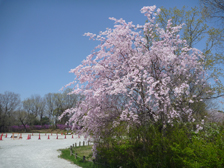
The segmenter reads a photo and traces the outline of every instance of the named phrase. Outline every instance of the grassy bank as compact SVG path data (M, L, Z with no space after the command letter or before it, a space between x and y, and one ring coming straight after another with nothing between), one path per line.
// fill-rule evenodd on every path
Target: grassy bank
M75 155L70 156L70 150L69 148L63 149L58 150L61 151L61 155L59 157L67 160L70 161L75 164L83 168L96 168L100 166L98 166L93 164L93 162L91 162L92 154L92 150L91 152L92 146L79 146L81 147L77 147L72 149L74 154L77 153L77 157L79 158L75 159ZM86 160L87 161L83 162L83 156L87 157L86 158Z

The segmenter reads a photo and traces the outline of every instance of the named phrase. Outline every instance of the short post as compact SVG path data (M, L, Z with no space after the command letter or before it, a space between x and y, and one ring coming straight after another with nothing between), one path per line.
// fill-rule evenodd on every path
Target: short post
M70 156L72 156L72 146L70 146Z
M83 146L85 146L85 141L83 141Z
M79 142L79 146L81 146L81 142Z
M83 162L85 162L85 156L83 156Z
M75 143L75 147L77 147L77 143Z
M77 153L75 153L75 159L77 159Z

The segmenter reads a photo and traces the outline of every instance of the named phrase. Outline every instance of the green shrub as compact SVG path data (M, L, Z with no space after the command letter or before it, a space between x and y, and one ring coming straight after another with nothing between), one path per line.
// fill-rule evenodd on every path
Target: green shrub
M124 138L120 138L123 136L118 136L112 139L113 135L109 136L102 141L97 148L99 156L98 160L105 161L111 165L111 167L115 167L120 166L130 168L152 168L156 167L165 168L169 167L174 168L184 167L188 168L207 167L215 168L224 167L224 132L222 128L214 124L205 125L203 130L196 134L197 133L192 132L189 125L180 124L176 124L173 126L168 126L163 130L158 126L150 125L143 127L139 128L131 128Z

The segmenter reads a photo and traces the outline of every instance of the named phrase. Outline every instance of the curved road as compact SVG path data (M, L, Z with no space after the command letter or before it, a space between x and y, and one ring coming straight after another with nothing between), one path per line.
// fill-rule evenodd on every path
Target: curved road
M38 140L39 134L34 134L29 141L27 138L28 134L22 134L22 139L18 140L14 140L9 137L12 134L8 134L8 139L6 138L4 133L3 140L0 140L0 167L3 168L80 168L80 167L66 160L59 158L60 152L56 150L66 148L75 143L84 141L83 137L79 138L76 134L73 140L71 135L67 135L65 140L64 135L59 135L57 140L56 138L56 134L51 135L50 133L46 135L50 135L50 139L46 139L49 137L44 135L46 134L41 134L41 140Z

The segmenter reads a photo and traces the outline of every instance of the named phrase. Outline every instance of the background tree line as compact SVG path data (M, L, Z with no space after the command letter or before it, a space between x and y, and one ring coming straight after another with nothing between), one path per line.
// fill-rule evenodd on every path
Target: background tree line
M69 117L64 117L59 122L58 118L62 113L66 109L74 107L82 100L82 96L78 95L67 95L72 90L69 88L62 93L49 93L42 97L39 95L34 95L22 101L21 102L20 95L13 92L6 91L6 92L0 95L0 132L10 131L9 127L13 125L23 125L24 129L27 130L26 125L32 126L33 125L46 125L44 124L51 125L57 128L57 124L65 124Z

